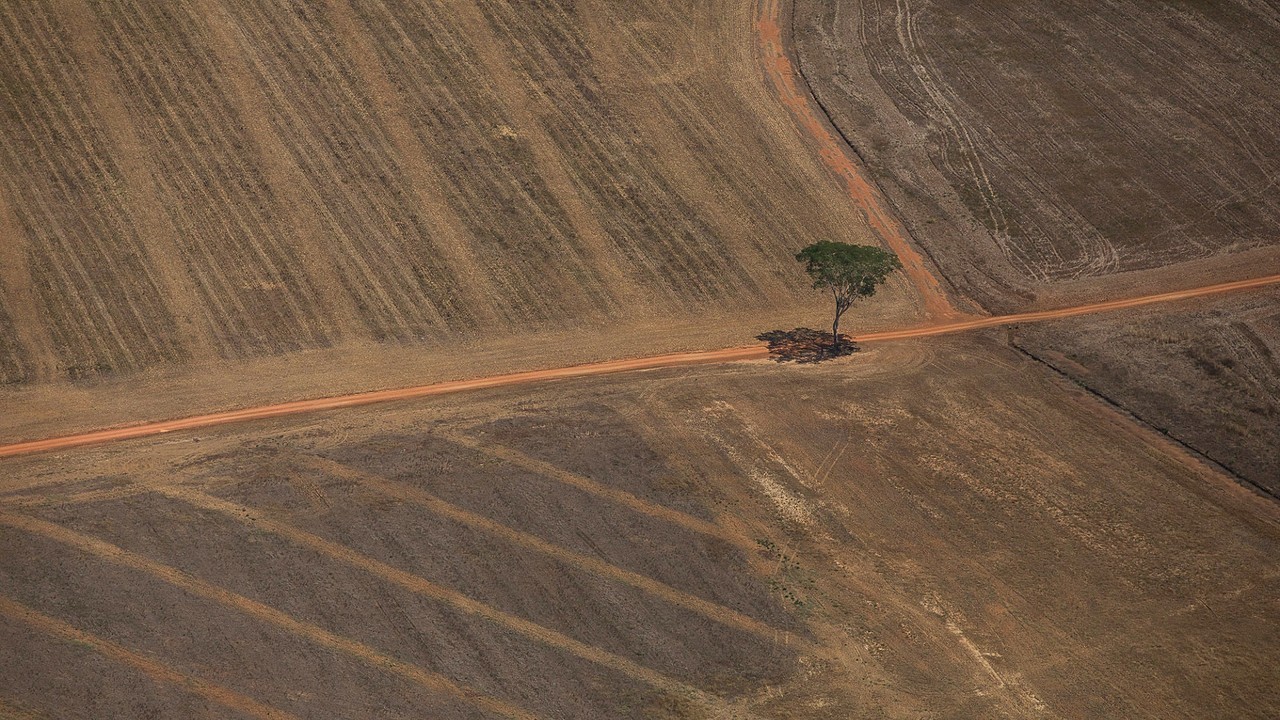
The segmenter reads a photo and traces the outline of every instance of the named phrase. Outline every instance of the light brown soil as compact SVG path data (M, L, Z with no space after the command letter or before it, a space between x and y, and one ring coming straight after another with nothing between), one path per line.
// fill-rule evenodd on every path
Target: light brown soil
M1015 335L1016 344L1094 391L1125 407L1144 421L1192 447L1273 498L1280 496L1280 345L1280 292L1270 290L1223 298L1207 303L1184 304L1119 313L1113 316L1073 319L1020 328Z
M423 347L485 342L495 334L598 333L620 324L679 323L736 312L769 315L807 306L814 295L792 259L797 249L820 238L874 243L876 236L837 184L763 70L754 5L728 2L536 3L498 0L464 3L339 0L297 8L270 3L176 2L151 11L127 0L54 2L37 0L0 9L0 108L1 230L8 236L0 282L0 327L21 326L0 336L0 384L55 381L214 365L351 346Z

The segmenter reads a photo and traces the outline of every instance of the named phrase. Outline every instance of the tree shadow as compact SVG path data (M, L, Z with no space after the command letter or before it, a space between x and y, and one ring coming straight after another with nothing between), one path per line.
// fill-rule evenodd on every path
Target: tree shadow
M816 363L856 353L859 349L850 336L841 333L841 346L838 352L832 348L831 333L805 328L796 328L790 331L782 330L774 330L757 335L756 339L767 342L771 358L777 362Z

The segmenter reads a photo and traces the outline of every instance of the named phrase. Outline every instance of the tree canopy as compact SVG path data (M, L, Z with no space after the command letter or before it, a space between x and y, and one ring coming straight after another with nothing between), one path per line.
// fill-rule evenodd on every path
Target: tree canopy
M820 241L801 250L796 256L797 261L805 263L805 271L812 279L814 288L830 290L835 304L835 318L832 326L833 348L838 352L840 348L840 338L838 328L841 317L857 299L872 296L890 273L901 268L901 262L895 254L879 247L858 245L830 241Z

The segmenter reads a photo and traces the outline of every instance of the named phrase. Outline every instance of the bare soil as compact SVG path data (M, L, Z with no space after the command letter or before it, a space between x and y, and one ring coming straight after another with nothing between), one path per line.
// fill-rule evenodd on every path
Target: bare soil
M499 717L513 707L538 717L1273 717L1280 699L1258 675L1277 663L1280 521L1275 508L1029 359L991 340L952 338L882 345L821 365L750 363L602 378L231 428L80 451L11 461L0 501L0 630L5 636L0 702L40 717L219 716L237 698L298 717L365 716ZM177 684L163 672L201 679L203 686Z
M1280 209L1272 180L1280 169L1280 137L1272 118L1280 112L1280 95L1271 79L1280 61L1280 16L1270 4L1241 0L1217 3L968 2L962 10L929 0L798 0L793 24L797 60L818 99L900 211L912 233L962 293L996 312L1023 306L1059 281L1111 275L1276 246Z
M1123 406L1146 422L1195 449L1272 498L1280 497L1280 346L1280 292L1269 290L1202 303L1121 312L1111 316L1071 319L1017 329L1016 344L1088 388Z
M465 3L340 0L309 4L175 2L153 12L126 0L34 1L0 9L0 137L0 233L0 331L1 384L75 380L241 361L364 344L439 348L498 335L608 329L620 322L676 323L729 312L773 313L803 305L813 296L792 258L797 248L821 238L874 243L865 221L836 185L762 72L752 4L649 1L626 3L493 0Z

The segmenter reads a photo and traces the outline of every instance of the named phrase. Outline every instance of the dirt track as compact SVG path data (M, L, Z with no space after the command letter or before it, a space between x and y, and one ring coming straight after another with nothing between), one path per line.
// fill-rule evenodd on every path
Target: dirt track
M827 167L841 179L850 198L874 231L902 259L904 271L919 294L930 317L936 320L959 317L959 313L952 305L938 280L926 266L923 258L907 239L907 231L888 209L881 193L867 180L865 171L850 156L848 147L836 138L814 111L810 94L797 87L797 74L785 48L780 26L781 0L765 0L761 3L757 28L765 65L781 100L816 143L818 152Z
M669 354L499 375L488 377L298 401L264 406L16 443L0 446L0 457L5 457L60 450L83 446L240 422L455 393L464 391L641 370L766 358L768 349L758 345L699 352ZM1280 274L1172 292L1060 309L981 318L863 335L856 339L862 342L873 342L941 335L997 326L1053 320L1262 287L1280 282Z

